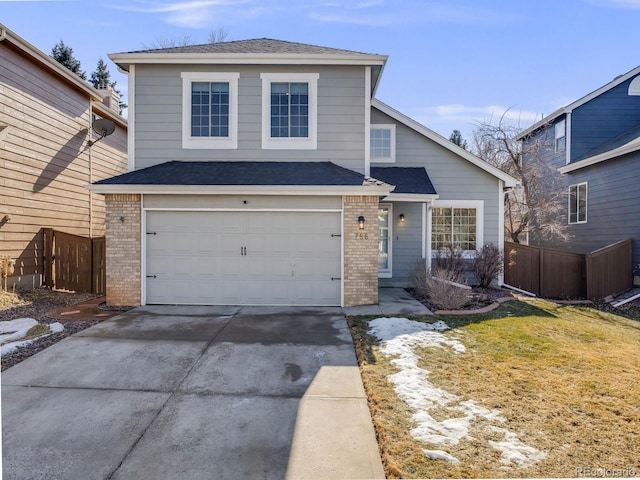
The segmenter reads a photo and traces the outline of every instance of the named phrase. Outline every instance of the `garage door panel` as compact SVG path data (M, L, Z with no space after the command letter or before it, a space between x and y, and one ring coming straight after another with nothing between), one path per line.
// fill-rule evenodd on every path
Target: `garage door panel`
M330 277L340 277L341 266L340 255L342 238L330 235L340 233L340 213L261 212L147 212L147 231L157 233L146 237L147 273L157 277L147 279L147 303L249 304L280 305L340 305L340 281L331 281Z

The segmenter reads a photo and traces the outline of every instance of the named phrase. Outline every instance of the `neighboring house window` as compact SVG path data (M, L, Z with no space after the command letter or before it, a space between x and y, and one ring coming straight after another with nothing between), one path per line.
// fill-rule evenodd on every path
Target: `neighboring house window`
M190 149L237 149L237 117L238 101L237 88L239 73L187 72L182 72L181 76L183 81L183 148Z
M451 249L466 251L470 254L483 244L483 231L482 227L483 217L483 201L438 201L431 211L431 244L433 252Z
M305 74L273 73L262 73L261 77L262 81L262 149L317 149L317 85L319 74L315 73Z
M566 120L563 119L555 124L555 152L561 152L565 151L566 147Z
M587 223L587 183L580 183L582 184L571 185L569 188L569 224Z
M392 233L391 231L392 225L391 221L392 217L392 209L391 205L380 205L378 211L379 235L379 248L378 271L378 277L389 278L392 276L391 249Z
M387 125L380 125L376 124L371 126L370 133L370 157L372 162L376 162L395 163L395 125L391 124Z

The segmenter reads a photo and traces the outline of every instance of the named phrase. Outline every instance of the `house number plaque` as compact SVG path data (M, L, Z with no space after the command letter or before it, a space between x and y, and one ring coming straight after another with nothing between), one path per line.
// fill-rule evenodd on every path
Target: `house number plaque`
M355 233L355 239L358 240L368 240L368 233L357 233L359 232Z

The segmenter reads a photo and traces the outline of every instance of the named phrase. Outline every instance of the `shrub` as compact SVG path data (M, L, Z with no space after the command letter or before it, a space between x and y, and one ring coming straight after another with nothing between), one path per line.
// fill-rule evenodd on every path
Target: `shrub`
M455 284L462 284L464 280L462 274L436 267L431 271L427 270L424 261L417 261L412 270L411 277L411 287L421 296L426 298L439 309L450 310L456 310L461 308L469 302L468 290Z
M504 256L502 251L494 244L485 244L476 254L472 264L472 269L479 287L488 287L492 282L496 280L503 271L504 267Z
M451 272L455 275L462 278L464 274L466 267L463 251L450 246L443 250L435 251L434 262L434 268Z

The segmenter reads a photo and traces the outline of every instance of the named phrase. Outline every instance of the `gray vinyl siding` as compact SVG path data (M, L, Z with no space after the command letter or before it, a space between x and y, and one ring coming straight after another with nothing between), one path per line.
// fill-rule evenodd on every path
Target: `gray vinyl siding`
M499 240L499 213L501 197L500 182L497 178L468 161L376 109L372 109L371 124L396 124L396 160L395 164L385 163L372 163L371 166L390 167L425 167L438 195L440 200L480 200L484 201L483 242L497 244ZM394 240L397 232L405 232L393 245L393 279L379 279L382 286L396 285L408 282L410 271L416 261L422 258L421 204L397 202L394 205L394 228L400 213L405 213L406 218L415 217L415 223L405 220L405 225L394 229Z
M243 66L167 65L157 66L137 65L135 76L135 169L141 169L171 160L266 161L331 161L341 166L364 173L365 113L365 67L319 66L282 67L262 66ZM281 72L304 73L319 73L318 88L318 137L317 150L263 150L261 144L262 124L261 73L276 73ZM238 93L238 149L182 149L182 85L181 72L206 71L239 72Z
M584 253L598 249L627 238L633 238L633 266L640 264L640 215L638 189L640 182L640 152L636 152L624 156L571 172L567 174L567 186L587 182L587 223L569 225L569 232L573 237L566 242L541 243L544 246L554 247Z
M573 110L571 116L572 131L571 144L571 162L590 156L589 152L603 144L617 137L626 131L640 124L640 96L628 96L628 89L633 77L580 106Z

